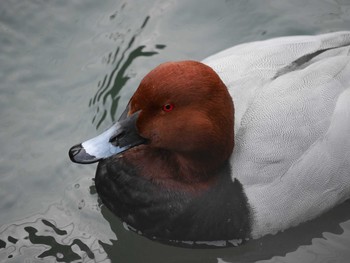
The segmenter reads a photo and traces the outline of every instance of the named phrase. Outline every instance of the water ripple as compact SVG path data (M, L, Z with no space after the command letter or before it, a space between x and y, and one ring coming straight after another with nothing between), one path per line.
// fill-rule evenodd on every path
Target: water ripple
M90 99L89 103L89 107L96 106L96 113L91 122L95 124L97 129L98 129L105 119L109 116L113 123L115 120L115 116L118 104L120 98L119 93L131 77L126 72L135 60L140 57L149 57L158 54L158 50L164 49L166 46L162 44L156 44L153 50L149 50L145 51L146 46L144 45L134 47L136 38L140 35L150 19L150 16L146 16L141 26L132 37L131 37L123 51L121 46L118 46L114 52L110 52L104 60L105 63L114 65L112 71L104 76L102 80L99 81L97 86L98 88L96 93L93 98ZM110 97L111 104L109 109L107 109L107 101ZM118 35L116 37L118 40Z
M45 259L45 262L110 262L107 255L101 246L101 242L94 236L81 229L84 228L73 222L71 217L62 217L64 207L56 204L50 207L49 211L6 225L0 228L0 262L25 262L26 260L41 259ZM52 218L48 218L50 215L57 215Z

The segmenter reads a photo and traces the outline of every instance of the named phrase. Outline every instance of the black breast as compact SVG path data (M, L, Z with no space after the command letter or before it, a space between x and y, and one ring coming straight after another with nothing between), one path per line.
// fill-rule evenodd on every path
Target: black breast
M249 237L251 229L250 210L242 186L238 180L232 181L230 174L230 167L228 163L218 172L219 179L213 188L198 196L181 191L176 191L159 186L144 177L137 175L137 171L125 163L122 158L113 157L98 163L95 181L97 191L103 203L116 215L122 220L149 238L156 239L163 242L169 240L192 241L208 241L242 239Z

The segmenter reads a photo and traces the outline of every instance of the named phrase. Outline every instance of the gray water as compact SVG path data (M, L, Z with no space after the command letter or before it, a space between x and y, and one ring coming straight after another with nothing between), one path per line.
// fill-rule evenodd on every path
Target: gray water
M239 43L287 35L314 34L350 29L350 0L322 0L212 1L208 0L172 1L152 0L148 1L38 0L7 0L0 3L0 174L0 262L230 262L348 262L350 255L350 201L346 202L317 219L273 236L269 235L236 248L216 249L187 249L158 244L126 230L120 221L99 203L93 181L95 165L84 166L70 163L67 153L68 149L74 144L91 137L106 129L121 112L143 76L151 69L164 61L187 59L200 60L216 52Z

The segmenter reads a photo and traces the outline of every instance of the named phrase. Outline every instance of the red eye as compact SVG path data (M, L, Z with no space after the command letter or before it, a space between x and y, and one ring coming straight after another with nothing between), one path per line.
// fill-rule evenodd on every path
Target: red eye
M167 104L163 105L162 109L166 112L169 112L173 110L174 106L173 104Z

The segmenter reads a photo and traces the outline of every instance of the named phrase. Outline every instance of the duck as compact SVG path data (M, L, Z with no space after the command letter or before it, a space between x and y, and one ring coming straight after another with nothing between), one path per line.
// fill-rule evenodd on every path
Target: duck
M287 36L236 45L199 61L190 60L161 63L143 78L118 121L111 127L97 137L75 145L69 151L69 157L74 163L88 164L98 162L95 178L95 186L102 203L131 229L148 238L162 242L171 241L181 242L224 241L229 242L256 239L268 234L275 234L315 218L348 199L350 195L350 30L307 36Z

